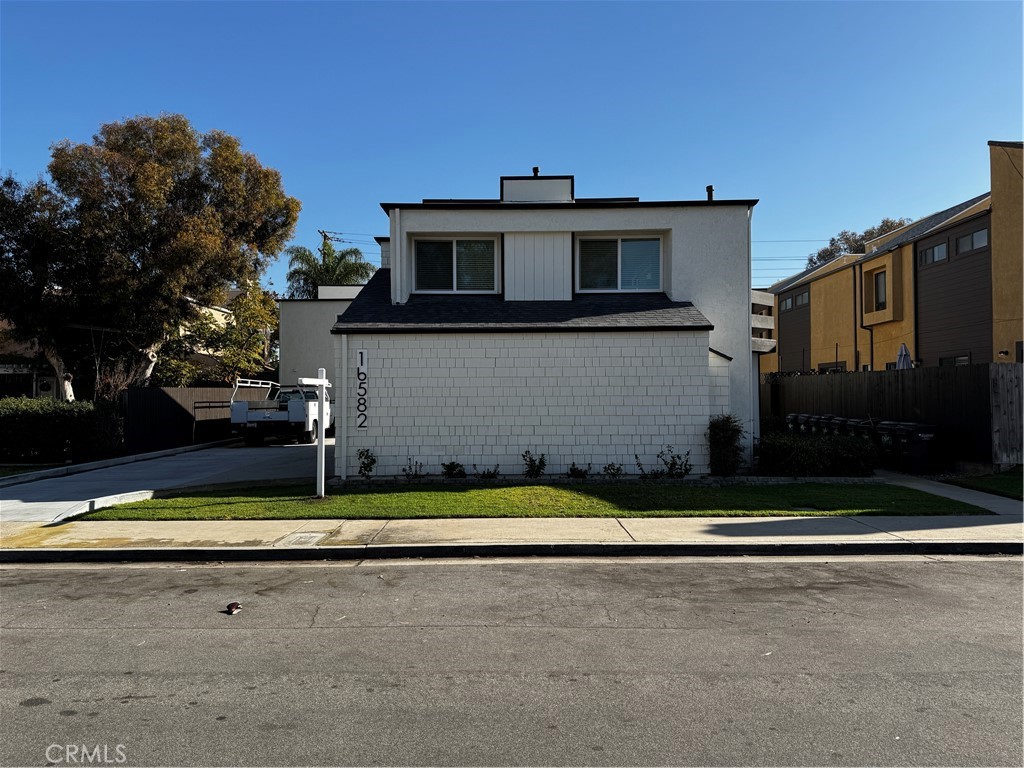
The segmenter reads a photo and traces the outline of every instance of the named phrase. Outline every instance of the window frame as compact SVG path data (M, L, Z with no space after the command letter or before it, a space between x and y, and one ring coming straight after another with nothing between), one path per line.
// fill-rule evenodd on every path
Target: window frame
M989 226L986 226L956 237L956 252L958 256L961 255L971 254L989 247L990 243L989 232ZM974 245L974 238L983 232L985 233L985 243L981 245ZM961 241L966 238L971 238L971 248L960 250Z
M950 250L948 240L943 240L926 247L919 248L918 253L918 262L920 267L929 267L937 264L948 263L950 255ZM945 251L945 255L940 259L934 259L928 260L926 257L929 252L934 252L934 250L941 246Z
M888 304L887 298L888 292L888 281L886 269L881 269L872 273L873 291L873 303L875 312L886 311ZM881 279L881 300L879 297L879 279Z
M453 235L441 234L439 235L419 235L412 238L411 260L412 264L412 288L411 293L418 294L450 295L454 294L463 295L495 295L501 293L501 266L500 237L496 235ZM493 243L494 249L494 288L490 290L471 290L458 288L458 241L487 241ZM452 289L417 289L418 271L417 246L421 242L450 242L452 246Z
M574 269L575 273L574 289L577 294L625 293L633 294L646 293L663 293L665 268L664 236L659 234L633 233L612 233L600 235L577 235L575 239ZM622 240L656 240L658 244L658 288L622 288ZM581 288L582 278L581 258L582 244L587 241L608 241L616 240L617 253L616 288L586 289Z

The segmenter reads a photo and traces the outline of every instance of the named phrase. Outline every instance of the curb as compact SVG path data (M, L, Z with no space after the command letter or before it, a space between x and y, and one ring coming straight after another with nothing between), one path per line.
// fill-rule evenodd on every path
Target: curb
M272 547L110 549L106 548L68 548L0 549L0 564L167 562L262 562L285 561L533 557L734 556L846 556L869 555L1023 555L1024 545L1020 542L925 542L904 541L868 544L855 542L831 543L669 544L614 543L532 544L424 544L278 548Z
M231 444L239 441L242 438L231 438L225 440L186 446L147 453L124 456L98 461L79 464L74 464L15 475L0 479L0 488L7 487L47 479L77 474L94 470L154 459Z

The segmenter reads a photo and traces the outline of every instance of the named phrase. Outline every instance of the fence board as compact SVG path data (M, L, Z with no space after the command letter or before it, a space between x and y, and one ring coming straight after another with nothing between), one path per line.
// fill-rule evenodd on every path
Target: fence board
M232 387L201 387L179 388L146 387L127 389L122 400L125 417L125 448L128 453L139 453L167 449L230 437L230 410L228 405L232 392ZM238 395L241 399L259 399L266 390L240 388Z
M1022 411L1022 378L1024 378L1024 366L1017 364L993 364L990 370L992 443L992 463L999 465L1015 465L1024 463L1022 447L1024 440L1024 421Z

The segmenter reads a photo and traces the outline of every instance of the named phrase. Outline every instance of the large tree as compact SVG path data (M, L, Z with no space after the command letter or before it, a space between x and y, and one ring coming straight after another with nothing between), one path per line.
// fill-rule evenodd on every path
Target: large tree
M340 251L336 250L329 238L325 235L317 257L311 250L303 246L294 246L287 249L286 253L289 257L288 285L287 290L289 298L317 299L318 287L324 285L348 285L365 283L377 269L364 260L362 252L357 248L347 248Z
M806 267L810 268L824 264L843 254L852 254L863 253L866 242L899 228L911 222L910 218L884 218L878 225L869 228L860 233L845 229L830 239L829 245L808 256Z
M255 156L242 150L239 140L219 130L201 134L181 115L142 116L102 126L89 144L64 140L54 145L48 170L52 181L23 186L9 177L2 185L3 232L0 241L0 317L12 323L17 337L37 340L59 377L68 370L68 360L87 358L80 347L89 347L98 388L114 394L125 385L147 381L163 344L198 314L198 306L222 303L226 288L256 279L292 235L301 204L284 193L279 172L261 165Z

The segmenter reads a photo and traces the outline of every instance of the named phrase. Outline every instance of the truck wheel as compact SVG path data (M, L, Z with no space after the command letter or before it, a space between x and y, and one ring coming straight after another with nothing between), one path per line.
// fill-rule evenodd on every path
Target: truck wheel
M307 444L315 443L318 437L318 424L317 420L313 420L310 430L303 433L303 442Z
M244 435L244 443L248 446L253 447L262 445L263 441L263 435L261 434L247 431Z

